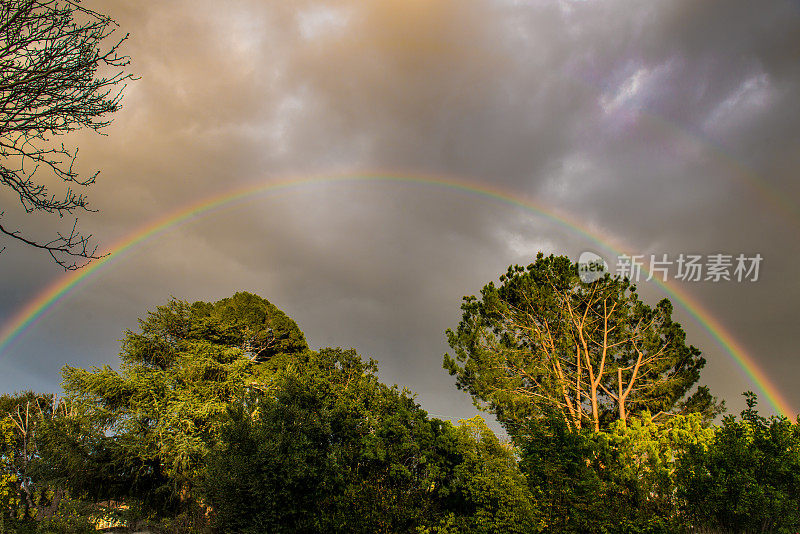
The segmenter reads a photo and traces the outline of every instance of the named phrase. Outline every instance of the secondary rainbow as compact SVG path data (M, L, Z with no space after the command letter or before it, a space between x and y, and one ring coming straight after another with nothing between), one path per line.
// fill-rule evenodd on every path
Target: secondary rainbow
M800 206L777 188L734 155L718 141L713 139L699 128L681 123L658 111L657 107L634 100L634 103L623 103L619 108L623 115L633 116L646 122L642 125L652 127L655 133L666 135L670 139L684 140L702 150L725 169L727 175L734 178L748 188L770 206L770 214L779 214L790 227L800 227ZM567 73L568 79L596 94L597 101L602 101L608 88L597 76L588 76L582 72Z
M331 175L283 179L249 185L210 196L165 215L137 229L109 247L104 257L79 270L68 273L41 292L16 313L0 332L0 357L31 330L68 295L89 281L92 275L116 261L138 245L157 236L214 212L261 195L323 184L340 184L366 182L377 183L398 183L434 187L492 199L525 209L565 227L586 238L603 249L616 255L632 253L611 237L601 237L568 215L512 192L504 190L496 186L460 178L411 174L396 174L383 172ZM796 414L781 393L737 340L710 312L683 289L674 284L661 281L653 279L671 299L684 307L703 328L707 330L730 356L778 413L792 419Z
M667 135L685 139L693 145L702 149L727 171L728 175L736 178L764 201L770 208L769 214L779 214L790 227L800 227L800 211L797 204L791 201L791 197L782 193L751 168L732 155L719 143L712 140L707 136L692 130L664 116L648 112L640 111L641 117L647 119L652 126L661 130Z

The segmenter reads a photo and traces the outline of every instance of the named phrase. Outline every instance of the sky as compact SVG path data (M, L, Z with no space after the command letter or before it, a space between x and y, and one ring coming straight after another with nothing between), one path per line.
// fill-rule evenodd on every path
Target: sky
M109 0L84 3L117 20L136 79L124 89L123 107L103 134L80 130L62 140L80 151L76 168L85 173L101 170L96 183L85 191L95 212L79 215L79 225L104 251L160 219L203 200L250 187L262 191L146 239L94 271L0 356L0 391L59 391L61 366L118 365L119 341L148 311L172 298L212 301L246 290L267 298L297 321L312 347L347 346L379 361L381 379L409 388L430 414L452 420L474 416L475 408L442 367L446 330L459 324L461 297L476 293L513 264L528 265L539 251L578 258L584 250L600 254L614 272L622 263L606 242L644 259L698 255L706 268L714 254L732 258L731 280L675 280L677 263L668 268L668 284L700 305L767 377L795 414L800 410L800 364L797 347L800 247L800 2L793 0L526 0L472 0L190 1L148 2ZM686 307L674 299L676 317L708 361L700 379L736 413L744 407L742 391L760 392L764 414L776 411L731 354ZM40 252L6 241L0 257L0 329L65 273ZM71 227L71 220L23 214L8 191L0 191L4 223L43 237ZM737 256L761 258L758 275L735 279ZM638 289L651 305L670 293L643 275ZM325 179L352 176L395 176L394 181ZM469 185L473 191L434 184L436 180ZM271 191L268 185L317 178Z

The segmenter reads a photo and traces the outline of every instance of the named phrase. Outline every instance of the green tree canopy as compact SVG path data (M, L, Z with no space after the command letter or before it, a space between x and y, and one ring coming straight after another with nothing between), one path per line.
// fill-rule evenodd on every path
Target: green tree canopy
M566 257L544 256L541 252L529 267L512 266L500 279L500 286L490 283L481 290L480 299L474 296L464 297L462 319L455 331L447 330L448 341L455 354L444 357L444 366L456 379L457 386L471 394L477 405L493 412L512 434L526 421L554 408L573 429L589 426L595 430L606 427L614 420L626 420L629 414L648 410L655 414L697 410L710 418L721 410L706 387L699 387L691 397L686 397L698 380L705 361L697 348L686 344L684 330L672 318L672 305L666 298L652 308L640 300L635 288L628 279L607 275L591 283L581 282L575 265Z
M752 392L746 392L747 406L738 419L727 415L709 442L698 442L679 458L675 475L676 484L687 522L695 527L721 532L763 532L792 533L800 531L800 416L794 423L785 417L764 418L756 410L757 398Z
M122 343L120 371L108 367L85 369L65 366L62 372L65 392L99 434L110 436L91 449L75 447L85 462L94 457L106 467L99 471L108 473L109 497L125 497L125 487L155 509L178 506L181 496L187 495L203 468L203 460L218 438L220 419L229 403L253 383L263 381L273 369L303 357L308 350L303 334L294 322L271 303L252 294L239 293L214 303L198 302L191 304L174 299L140 321L140 333L128 331Z
M479 299L466 298L464 321L450 339L463 359L450 361L465 388L473 388L512 432L514 444L502 443L479 417L455 424L428 416L409 392L379 382L376 361L363 359L352 349L309 350L297 325L265 299L243 292L215 303L172 301L147 315L137 332L126 332L120 369L64 367L66 398L30 393L0 396L0 532L92 532L99 516L127 521L129 525L167 532L409 532L420 534L564 532L664 533L690 530L795 532L800 524L800 433L787 419L758 417L752 394L740 421L728 416L718 429L703 422L717 409L706 389L684 397L703 363L698 350L686 346L680 326L671 321L668 301L651 308L640 302L629 282L608 277L591 284L580 284L568 259L538 256L537 265L510 269L498 288L489 283ZM564 392L556 371L573 363L569 392L584 395L578 421L556 394ZM672 397L666 401L651 397L656 390ZM109 500L125 503L125 511L107 505ZM650 416L652 406L662 411L662 417ZM587 381L597 389L596 406Z
M121 498L155 517L170 518L177 530L200 525L212 508L216 528L238 532L412 532L419 528L435 532L530 532L538 523L531 495L510 448L501 444L481 420L461 427L428 416L407 392L380 383L375 361L364 361L352 350L333 349L309 350L297 325L270 303L254 295L239 293L215 303L172 301L148 314L138 333L128 331L123 341L121 369L64 367L64 387L80 416L53 436L47 461L57 473L66 473L80 465L87 474L72 479L74 493L93 499Z
M428 416L405 391L379 383L374 362L363 362L353 350L323 349L299 365L284 368L266 385L253 389L232 405L218 445L207 460L206 491L216 516L216 527L228 532L457 532L480 533L536 532L538 520L530 491L510 449L502 445L479 417L459 427Z

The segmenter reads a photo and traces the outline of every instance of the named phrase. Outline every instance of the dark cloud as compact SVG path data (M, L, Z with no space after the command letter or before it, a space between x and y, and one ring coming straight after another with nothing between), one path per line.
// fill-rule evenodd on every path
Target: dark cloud
M758 283L697 283L683 286L733 332L797 408L800 404L792 379L800 372L792 334L799 291L796 280L800 153L800 6L790 1L576 1L446 0L170 2L151 4L120 0L98 4L132 34L126 50L140 79L126 89L125 105L104 137L81 132L69 139L81 147L81 169L102 169L101 180L88 192L99 213L83 216L80 223L107 245L155 218L213 194L286 177L370 169L468 178L550 206L642 254L761 253L765 258ZM340 182L264 194L157 237L105 268L61 304L0 362L3 389L56 386L61 364L91 365L115 359L123 329L135 327L135 318L170 297L213 300L243 289L264 295L297 319L314 345L352 346L381 361L384 378L417 390L425 407L444 417L468 417L473 409L441 368L445 328L458 324L460 298L500 275L510 263L528 263L538 250L576 255L598 244L536 213L466 192L413 184ZM44 258L13 246L0 257L4 292L0 316L5 319L59 275ZM704 379L737 409L739 392L754 387L707 332L678 305L677 314L710 361ZM651 302L664 296L662 289L643 283L642 291ZM26 223L43 230L48 221Z

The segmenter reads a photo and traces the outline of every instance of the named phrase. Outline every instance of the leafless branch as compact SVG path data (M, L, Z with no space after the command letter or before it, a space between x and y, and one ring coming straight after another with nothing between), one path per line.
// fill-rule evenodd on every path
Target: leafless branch
M120 109L122 94L127 81L135 78L123 71L131 59L119 50L128 37L112 38L117 26L109 17L81 6L77 0L6 0L0 4L0 185L12 189L25 213L42 212L63 216L78 211L91 211L84 194L75 192L72 187L85 187L94 183L98 172L83 177L73 168L79 151L54 142L53 138L83 128L99 131L110 124L109 116ZM78 261L97 259L96 248L89 245L90 236L82 235L74 224L68 236L57 232L57 238L47 241L26 236L20 231L0 227L3 235L30 246L47 251L56 263L67 270L79 268ZM42 171L69 185L64 193L52 193L37 177ZM111 42L107 49L101 50L101 44Z

